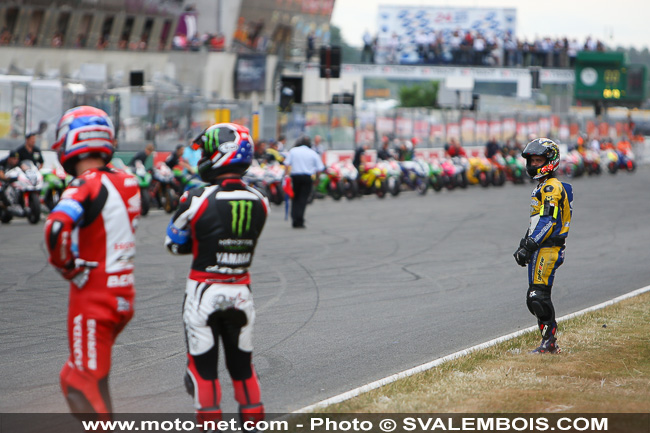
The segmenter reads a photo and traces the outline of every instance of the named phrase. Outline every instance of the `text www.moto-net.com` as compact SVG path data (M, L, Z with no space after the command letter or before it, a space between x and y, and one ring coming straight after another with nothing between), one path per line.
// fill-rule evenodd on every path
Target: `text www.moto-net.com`
M360 432L371 431L376 428L383 432L406 431L410 432L429 431L518 431L534 432L567 431L591 432L608 430L608 418L604 417L562 417L551 420L545 417L517 417L513 418L497 417L410 417L383 418L379 422L356 418L349 420L336 420L325 417L317 418L312 416L309 420L300 422L279 421L279 420L253 422L248 420L241 426L235 420L209 421L199 424L192 421L176 419L171 421L82 421L84 431L143 431L156 432L209 430L220 431L287 431L291 430Z

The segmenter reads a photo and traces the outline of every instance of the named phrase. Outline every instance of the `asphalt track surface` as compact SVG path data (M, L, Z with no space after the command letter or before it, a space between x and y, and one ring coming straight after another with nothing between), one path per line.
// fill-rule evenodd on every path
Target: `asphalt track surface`
M268 412L291 411L429 361L535 324L525 305L526 271L515 264L512 254L527 226L531 185L509 185L499 188L472 187L451 192L429 193L423 197L408 193L380 200L372 196L352 201L318 200L307 209L307 230L292 230L282 207L274 207L263 233L252 269L253 289L257 311L254 360L262 387L262 396ZM41 223L35 226L21 220L0 227L0 296L0 412L67 412L67 408L58 386L58 373L68 355L66 331L67 285L46 263ZM170 256L162 246L168 215L156 210L142 220L137 234L136 315L114 346L111 386L116 412L192 412L192 403L183 386L185 358L181 305L190 258ZM572 179L575 193L574 216L566 252L566 262L558 272L552 297L560 317L650 284L648 216L650 212L650 167L641 167L636 173ZM229 376L221 366L224 412L236 412Z

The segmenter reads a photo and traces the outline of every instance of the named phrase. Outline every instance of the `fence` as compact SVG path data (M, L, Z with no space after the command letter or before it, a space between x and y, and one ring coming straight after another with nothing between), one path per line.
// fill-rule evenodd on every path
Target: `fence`
M432 110L412 108L400 108L377 111L354 110L350 105L307 104L294 106L292 112L280 114L280 131L286 135L290 143L300 135L322 135L330 150L351 150L363 143L377 148L383 136L401 139L417 139L419 147L441 147L452 138L459 140L463 145L470 146L482 145L492 137L501 142L511 141L526 142L530 136L545 136L566 143L576 142L579 133L592 136L617 138L629 134L629 122L625 115L609 116L605 121L588 114L567 114L561 115L540 111L521 111L509 113L496 113L476 111L442 110ZM638 115L648 115L639 111Z
M65 109L78 105L92 105L103 109L111 116L117 129L119 150L141 150L146 142L153 142L159 150L168 151L180 143L186 143L208 126L217 122L235 122L249 127L255 139L271 139L280 134L286 135L290 145L301 135L320 135L329 150L352 150L361 143L377 148L383 136L405 139L417 138L419 147L441 147L453 137L466 146L482 145L492 136L503 143L509 140L526 142L530 136L547 136L565 143L575 142L580 132L595 136L617 138L629 133L627 111L607 116L604 120L585 113L556 114L541 110L515 110L511 113L486 111L435 110L411 108L397 108L386 110L361 110L345 104L294 104L291 112L278 112L274 105L261 106L258 112L254 112L251 101L210 100L191 95L153 90L116 89L108 91L93 91L78 85L63 85L57 81L20 80L10 81L0 76L0 105L0 148L11 149L22 143L25 133L37 130L42 131L40 146L45 150L54 140L54 126ZM635 111L635 121L650 117L647 112Z

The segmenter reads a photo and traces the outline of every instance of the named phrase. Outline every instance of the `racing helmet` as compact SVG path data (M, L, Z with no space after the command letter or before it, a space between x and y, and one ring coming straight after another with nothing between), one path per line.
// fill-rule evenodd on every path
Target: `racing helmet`
M242 175L248 169L252 162L254 150L254 144L250 135L248 128L234 123L220 123L211 126L199 134L193 142L192 148L202 150L202 156L198 162L198 173L203 181L209 182L221 174L230 173Z
M115 131L111 119L103 110L89 106L79 106L66 111L57 124L56 140L51 149L56 151L60 162L67 173L76 176L75 166L78 161L91 155L100 156L107 164L111 160L114 150Z
M559 168L560 156L560 150L558 145L553 141L547 138L537 138L528 143L521 154L526 160L526 168L528 175L534 179L538 179L551 174ZM546 157L546 163L540 167L533 167L531 164L531 157L535 155Z

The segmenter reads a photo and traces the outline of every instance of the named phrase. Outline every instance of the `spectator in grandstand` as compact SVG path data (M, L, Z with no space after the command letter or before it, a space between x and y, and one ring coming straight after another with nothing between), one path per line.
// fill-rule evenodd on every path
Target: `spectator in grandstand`
M0 33L0 45L9 45L11 41L11 33L8 28L4 27Z
M208 35L208 47L209 51L224 51L225 47L225 36L220 32L214 35Z
M52 37L51 46L55 48L59 48L62 47L63 43L63 35L62 33L57 31Z
M313 30L308 33L306 43L306 62L308 63L311 59L316 53L315 42L315 35Z
M388 43L387 62L390 63L398 63L399 59L400 39L397 33L393 33Z
M24 46L30 47L28 46L34 46L36 42L36 35L35 35L31 32L27 34L24 41Z
M361 55L361 63L365 63L367 61L370 63L374 63L373 38L368 30L366 30L363 35L363 47Z

